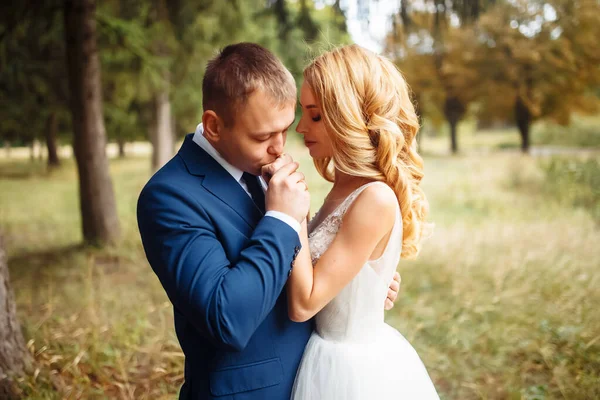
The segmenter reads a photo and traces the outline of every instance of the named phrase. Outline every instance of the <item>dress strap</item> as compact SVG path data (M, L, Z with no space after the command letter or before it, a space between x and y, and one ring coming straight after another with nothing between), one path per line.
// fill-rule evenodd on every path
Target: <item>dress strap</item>
M356 189L343 201L335 212L335 215L339 217L343 216L350 207L356 198L368 187L375 184L379 184L387 186L384 182L378 181L374 181L363 185Z

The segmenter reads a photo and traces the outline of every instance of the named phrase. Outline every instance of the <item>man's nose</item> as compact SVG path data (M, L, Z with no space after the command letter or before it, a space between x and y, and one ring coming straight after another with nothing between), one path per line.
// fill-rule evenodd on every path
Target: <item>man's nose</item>
M273 139L273 141L269 147L268 152L272 155L278 156L283 153L285 142L286 137L285 133L283 133L276 135Z

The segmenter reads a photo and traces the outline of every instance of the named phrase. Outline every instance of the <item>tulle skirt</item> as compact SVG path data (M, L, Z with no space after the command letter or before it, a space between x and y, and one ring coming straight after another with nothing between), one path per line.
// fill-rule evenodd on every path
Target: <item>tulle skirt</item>
M419 356L407 340L398 331L383 323L366 341L336 341L324 339L317 333L313 333L307 345L297 374L292 393L292 400L362 400L366 399L405 400L439 400L433 384Z

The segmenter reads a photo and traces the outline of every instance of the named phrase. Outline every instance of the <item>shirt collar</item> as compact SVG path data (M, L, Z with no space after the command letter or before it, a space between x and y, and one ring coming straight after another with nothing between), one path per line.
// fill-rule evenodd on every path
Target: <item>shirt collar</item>
M219 153L212 145L203 135L203 125L201 122L197 127L193 137L193 141L198 145L212 157L238 182L242 179L243 171L232 165L223 158Z

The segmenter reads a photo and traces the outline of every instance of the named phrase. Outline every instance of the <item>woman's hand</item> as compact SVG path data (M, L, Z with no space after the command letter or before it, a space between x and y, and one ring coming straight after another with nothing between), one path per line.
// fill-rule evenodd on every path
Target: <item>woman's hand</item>
M268 184L271 178L279 169L288 164L294 161L290 155L286 153L282 153L275 161L269 164L264 165L261 170L261 175L264 181Z
M385 301L384 309L387 311L392 309L397 298L399 292L401 281L401 277L399 273L395 272L393 279L389 287L387 297Z

